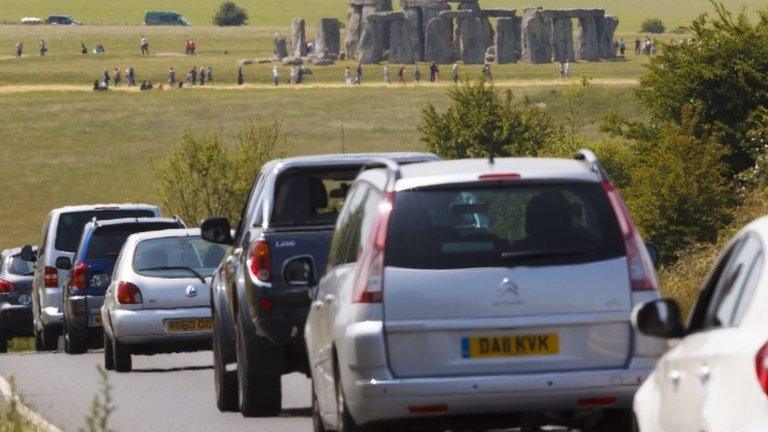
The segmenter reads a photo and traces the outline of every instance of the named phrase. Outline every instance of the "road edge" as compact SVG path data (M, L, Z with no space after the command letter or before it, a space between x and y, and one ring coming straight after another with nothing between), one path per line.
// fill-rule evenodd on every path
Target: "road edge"
M45 432L62 432L62 430L49 422L40 414L32 409L24 403L18 395L13 393L10 383L0 374L0 393L5 400L16 400L18 412L21 416L36 429Z

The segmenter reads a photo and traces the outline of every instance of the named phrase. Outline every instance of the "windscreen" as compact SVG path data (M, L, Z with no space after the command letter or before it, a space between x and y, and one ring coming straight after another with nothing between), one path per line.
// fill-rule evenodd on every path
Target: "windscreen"
M150 210L96 210L89 211L66 213L60 215L57 227L55 249L66 252L75 252L77 248L81 238L85 224L95 217L99 220L108 220L124 218L147 217L152 217L156 216L154 212Z
M20 255L16 255L10 257L8 264L8 272L15 275L30 276L34 274L34 270L33 263L23 260Z
M607 197L599 184L580 183L574 184L485 185L397 192L387 237L386 266L420 269L444 269L548 265L602 260L625 255L625 250L619 227Z
M180 223L138 223L114 226L107 226L96 230L91 238L86 250L86 258L90 260L116 260L120 252L128 237L133 234L142 232L181 228Z
M171 278L187 278L199 276L209 277L218 267L226 252L226 246L207 242L197 235L188 237L169 237L144 240L137 245L133 261L134 271L145 276Z
M280 227L322 225L334 225L344 199L349 189L360 170L360 165L350 167L331 167L320 169L296 169L288 171L280 176L277 180L274 207L271 222L271 226Z

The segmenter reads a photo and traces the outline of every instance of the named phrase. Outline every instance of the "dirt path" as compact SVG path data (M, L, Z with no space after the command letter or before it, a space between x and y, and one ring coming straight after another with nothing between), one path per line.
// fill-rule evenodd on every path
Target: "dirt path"
M242 90L251 90L296 91L312 89L328 89L357 88L357 86L350 86L343 83L311 83L300 85L282 85L278 87L267 84L246 84L242 86L230 85L211 85L203 87L184 88L183 91ZM93 92L91 85L47 84L40 85L0 85L0 94L28 93L41 92ZM557 79L548 80L538 79L515 79L513 80L500 80L493 83L499 88L558 87L577 84L580 80L576 79L561 80ZM591 85L602 86L613 86L624 87L635 86L640 82L636 79L616 78L598 78L591 81ZM376 82L374 83L363 83L362 88L390 88L394 90L404 87L396 84L388 85L384 83ZM417 86L426 88L435 87L448 87L454 84L449 81L443 81L436 83L422 82ZM119 87L110 91L129 92L139 92L138 88ZM412 82L407 84L405 88L411 88L417 85Z

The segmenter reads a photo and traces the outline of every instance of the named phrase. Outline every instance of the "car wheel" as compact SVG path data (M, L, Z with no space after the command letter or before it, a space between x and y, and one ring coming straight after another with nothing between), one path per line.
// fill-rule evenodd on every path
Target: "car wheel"
M237 371L226 371L227 360L224 354L223 340L220 334L221 330L214 321L213 342L214 372L217 407L222 412L234 412L238 411L238 382Z
M70 331L68 326L65 320L64 329L64 342L65 352L68 354L84 354L87 350L87 340L74 334Z
M367 431L369 429L358 426L350 414L347 406L340 375L336 367L335 378L335 382L337 401L337 432L362 432Z
M42 351L56 351L58 348L58 341L61 334L61 329L57 326L44 326L42 334Z
M112 341L104 330L103 334L104 356L104 368L107 370L114 370L114 355Z
M593 430L596 432L633 432L633 414L631 410L606 410L603 414L603 418L599 421L597 425Z
M9 340L8 339L5 335L0 333L0 353L7 353Z
M277 416L281 410L281 375L258 375L252 372L253 367L248 363L246 343L242 326L238 319L236 327L236 337L238 390L239 410L244 417L264 417Z
M35 347L36 351L40 352L44 351L43 349L43 345L42 334L35 327L34 329Z
M117 372L131 372L132 368L132 361L131 354L126 345L121 343L113 338L112 343L114 370Z
M313 432L326 432L326 430L320 413L320 409L317 397L315 390L314 382L313 380L312 387L312 403L311 407L313 427Z

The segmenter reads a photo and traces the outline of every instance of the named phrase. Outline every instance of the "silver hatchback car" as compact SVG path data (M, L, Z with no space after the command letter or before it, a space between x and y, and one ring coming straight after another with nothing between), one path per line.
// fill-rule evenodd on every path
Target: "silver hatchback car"
M394 422L440 424L452 429L466 420L472 427L521 426L525 429L557 424L615 431L630 430L632 397L666 347L663 342L636 334L629 323L634 305L659 297L653 259L654 249L646 246L617 191L591 151L581 151L575 160L537 159L458 160L400 166L390 161L380 161L387 168L367 170L358 177L340 213L331 247L326 274L310 292L314 299L305 332L313 385L314 430L356 431ZM311 262L288 263L286 278L296 284L312 282Z

